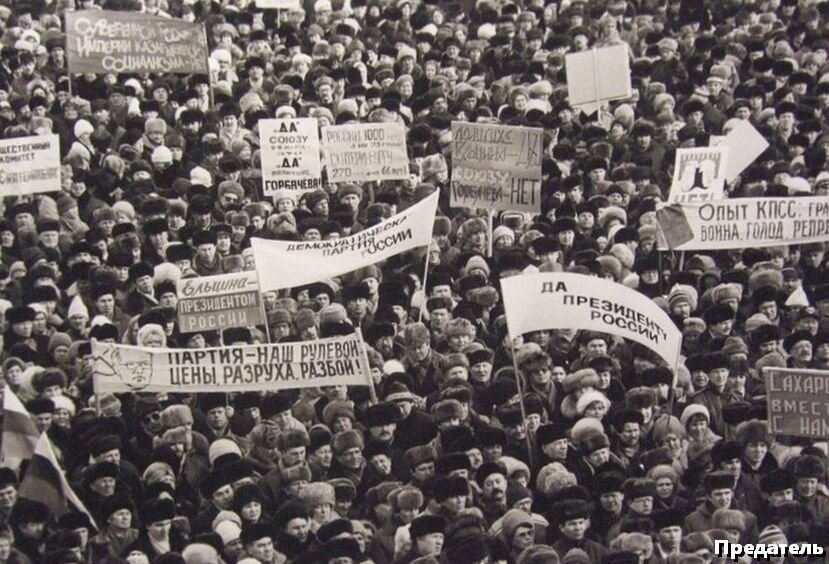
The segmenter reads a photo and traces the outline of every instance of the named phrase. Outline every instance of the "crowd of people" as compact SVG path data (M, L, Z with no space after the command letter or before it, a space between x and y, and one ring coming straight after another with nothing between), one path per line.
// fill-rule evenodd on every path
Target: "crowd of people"
M726 188L729 197L829 196L825 118L829 104L829 3L812 0L486 0L455 2L404 0L307 0L293 8L259 10L251 0L36 0L0 6L0 129L4 138L57 133L62 161L60 191L3 198L0 235L3 380L49 438L70 484L88 512L63 511L19 494L28 467L0 469L0 563L373 564L699 564L725 561L714 549L720 542L811 546L806 555L771 555L772 563L824 562L816 549L829 544L829 496L826 443L818 438L779 436L769 432L763 367L829 369L829 290L824 243L735 248L703 253L658 250L657 204L667 198L677 148L701 147L748 119L770 146ZM92 341L152 347L193 348L307 340L350 334L359 328L365 338L377 402L366 387L341 386L237 393L93 394ZM437 190L441 199L430 246L325 281L262 295L268 326L182 334L177 324L177 280L281 265L254 265L250 238L313 241L349 236L407 209ZM509 336L498 281L536 271L594 275L636 290L663 307L683 334L681 361L670 366L648 348L612 335L570 328ZM400 121L407 130L408 180L365 183L321 181L319 189L263 195L258 122L272 118L316 117L320 126ZM67 74L65 11L103 8L204 22L210 51L210 75ZM542 199L539 213L497 212L490 228L486 211L450 207L453 120L543 128ZM591 109L570 107L567 97L565 54L616 45L629 50L632 95ZM15 430L4 425L3 441L13 441Z

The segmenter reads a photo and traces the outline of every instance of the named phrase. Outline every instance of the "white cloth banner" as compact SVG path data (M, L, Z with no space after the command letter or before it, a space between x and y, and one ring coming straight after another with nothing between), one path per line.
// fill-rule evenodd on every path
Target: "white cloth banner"
M271 391L323 386L344 385L370 386L370 370L362 341L358 333L351 336L300 342L194 349L159 349L104 343L92 341L95 393L150 392L176 392L185 393L208 392Z
M648 297L620 284L596 277L570 273L538 273L513 276L500 280L509 332L512 337L539 330L570 328L596 331L619 336L642 344L655 352L668 363L671 368L675 368L679 357L682 337L681 333L665 311Z
M825 241L829 240L829 196L811 197L756 198L735 198L703 203L670 204L657 209L657 219L668 248L672 250L713 250L800 244Z
M408 209L374 226L347 237L330 240L301 242L270 240L255 238L251 240L261 292L297 287L343 274L372 264L417 247L425 246L430 243L439 194L436 192Z

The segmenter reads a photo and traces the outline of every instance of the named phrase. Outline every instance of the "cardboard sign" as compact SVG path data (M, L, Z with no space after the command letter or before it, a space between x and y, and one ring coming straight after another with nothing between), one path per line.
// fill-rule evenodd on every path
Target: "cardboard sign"
M265 323L256 272L244 272L204 277L181 279L177 281L178 311L178 322L181 333L188 333L238 327L249 327Z
M729 149L729 155L725 170L725 180L730 183L761 155L769 145L768 141L760 134L748 120L743 120L725 136L721 139L711 142L711 146L721 147Z
M152 392L167 392L190 393L218 391L227 392L275 390L338 385L369 386L370 372L361 340L357 334L350 336L301 342L194 349L166 349L146 348L93 341L92 347L95 393Z
M763 373L765 378L770 432L775 434L808 437L824 440L829 434L829 371L765 367Z
M582 106L602 101L609 101L627 98L631 96L630 55L627 45L615 45L608 47L567 54L565 58L568 92L568 101L572 107Z
M541 169L543 129L461 122L452 122L453 145L450 206L498 210L506 210L539 213L541 204Z
M295 193L298 199L303 193L321 188L320 144L317 120L312 118L298 119L271 119L259 121L263 190L264 196L270 196L280 190L289 190Z
M59 135L49 134L40 136L22 137L0 140L0 195L9 196L57 191L61 189L61 168L59 146Z
M406 145L406 131L402 122L386 122L382 123L365 123L330 126L322 129L324 159L329 182L353 182L391 180L404 180L409 178L409 162Z
M748 245L760 247L809 243L829 240L829 197L799 197L795 198L736 198L704 203L682 204L670 204L657 209L657 219L668 248L672 250L708 250L742 248Z
M203 24L185 22L180 20L132 12L97 10L66 12L66 53L69 72L98 74L113 73L164 73L187 74L208 72L207 54L208 46Z
M251 240L261 291L267 291L297 287L343 274L375 263L395 255L430 243L439 194L435 193L402 212L354 235L330 240L301 242L270 240L255 238Z
M513 276L500 280L509 332L513 338L532 331L567 328L596 331L619 336L639 343L654 351L672 367L676 366L680 353L682 338L681 333L666 312L647 296L620 284L596 277L570 273L538 273Z
M724 197L725 175L729 152L727 147L721 147L681 148L676 150L676 156L673 179L668 201L678 203L689 203L719 200Z

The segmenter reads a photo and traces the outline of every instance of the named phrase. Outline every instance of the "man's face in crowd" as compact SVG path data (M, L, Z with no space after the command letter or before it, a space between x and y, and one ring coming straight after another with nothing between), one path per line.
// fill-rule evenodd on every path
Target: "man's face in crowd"
M708 498L711 503L716 509L729 508L733 497L733 490L729 488L724 488L720 489L715 489L708 494Z

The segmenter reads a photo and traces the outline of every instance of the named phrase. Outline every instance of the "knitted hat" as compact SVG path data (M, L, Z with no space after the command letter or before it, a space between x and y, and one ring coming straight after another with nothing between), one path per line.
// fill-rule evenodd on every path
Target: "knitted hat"
M760 532L757 543L766 545L773 544L788 544L788 540L782 530L777 525L769 525Z

